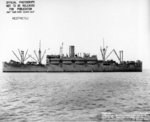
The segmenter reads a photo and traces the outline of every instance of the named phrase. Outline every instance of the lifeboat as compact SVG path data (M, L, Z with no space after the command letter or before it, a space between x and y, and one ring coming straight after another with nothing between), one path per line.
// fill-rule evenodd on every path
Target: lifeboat
M92 64L92 65L97 63L95 62L97 61L87 61L87 64Z
M79 64L80 65L84 64L84 61L76 61L75 64Z
M72 64L72 62L70 61L63 61L63 64Z

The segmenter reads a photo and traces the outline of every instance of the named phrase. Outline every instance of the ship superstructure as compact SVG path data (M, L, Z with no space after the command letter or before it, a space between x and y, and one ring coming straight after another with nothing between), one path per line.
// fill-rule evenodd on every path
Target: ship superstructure
M40 41L38 55L35 50L34 53L36 58L30 55L27 56L28 51L28 49L24 55L24 51L19 51L20 58L18 57L14 51L13 52L14 56L15 55L19 62L18 62L11 60L8 64L7 62L3 62L3 72L131 72L141 72L142 70L142 63L140 60L134 61L124 61L123 58L123 50L119 51L119 55L115 49L114 49L109 53L107 55L107 51L108 47L104 45L104 39L103 42L103 47L100 47L100 51L102 58L102 60L98 60L97 55L91 55L87 53L84 53L81 57L81 54L76 54L75 51L75 46L73 45L69 46L69 54L65 55L63 53L63 42L62 45L60 47L60 54L58 55L46 55L46 64L42 64L42 61L46 52L46 49L42 55L41 47L41 43ZM113 52L116 56L118 60L118 62L117 62L113 60L108 60L109 57ZM34 60L29 62L29 61L25 63L26 60L30 58Z

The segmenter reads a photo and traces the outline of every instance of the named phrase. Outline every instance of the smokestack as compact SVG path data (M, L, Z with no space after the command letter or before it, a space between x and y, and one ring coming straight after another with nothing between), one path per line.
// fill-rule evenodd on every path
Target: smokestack
M69 57L74 57L75 55L75 46L69 46Z

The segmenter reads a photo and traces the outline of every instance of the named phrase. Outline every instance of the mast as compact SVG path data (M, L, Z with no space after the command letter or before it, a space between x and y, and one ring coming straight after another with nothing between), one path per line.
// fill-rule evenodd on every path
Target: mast
M105 48L104 39L103 37L103 47L101 48L100 49L103 61L107 60L106 59L106 58L107 47L108 49L107 45Z
M42 56L41 43L41 39L39 42L39 49L37 53L36 52L34 49L34 53L37 60L37 62L40 66L42 63L42 61L44 56L46 52L46 49L44 52ZM31 58L35 60L35 58L31 57Z
M104 41L104 37L103 40L103 50L105 48Z
M21 59L21 63L24 64L25 59L24 52L22 49L21 51L18 49L19 54Z
M41 64L41 41L40 39L39 46L39 52L38 50L39 54L39 64Z
M123 61L123 49L122 51L122 63Z

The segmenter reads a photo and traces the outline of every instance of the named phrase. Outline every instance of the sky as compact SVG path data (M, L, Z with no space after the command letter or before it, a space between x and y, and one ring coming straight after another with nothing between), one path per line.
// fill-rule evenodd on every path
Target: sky
M12 50L18 54L18 49L25 50L29 49L29 54L32 54L34 56L33 50L38 50L40 39L42 46L42 50L47 50L47 54L59 54L59 49L63 41L64 47L63 51L66 55L69 50L69 45L75 45L75 53L90 53L91 55L96 54L100 60L101 59L100 48L103 44L103 38L108 48L107 55L113 48L118 52L123 49L124 53L124 60L141 60L143 63L143 67L146 69L150 68L150 12L150 4L149 0L35 0L35 13L31 14L7 14L6 0L1 0L0 3L0 42L0 62L11 60L9 59L17 60L15 56L13 55ZM30 18L27 20L13 20L12 17L19 17L21 16ZM118 60L113 53L110 57L110 59Z

